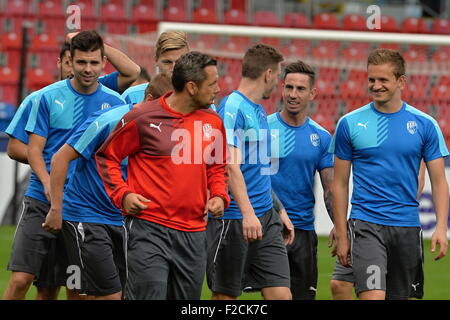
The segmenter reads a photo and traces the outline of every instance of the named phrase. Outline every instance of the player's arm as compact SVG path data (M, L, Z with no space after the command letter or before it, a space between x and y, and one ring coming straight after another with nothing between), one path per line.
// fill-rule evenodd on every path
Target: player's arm
M51 193L51 207L42 226L46 231L53 232L58 232L61 230L62 222L62 207L64 187L69 167L71 161L77 159L79 155L70 145L65 144L53 155L51 162L50 181Z
M334 222L333 209L332 204L333 200L332 187L333 181L334 171L333 167L328 167L319 171L319 175L321 180L321 184L323 189L323 196L326 209L329 216L332 222ZM333 243L335 240L335 228L333 227L329 234L328 241L328 247L332 247ZM332 255L335 256L335 252L333 249Z
M28 164L28 146L20 140L13 137L10 137L10 138L7 145L7 155L12 159L25 164Z
M422 159L420 166L418 177L418 190L417 199L420 199L421 195L422 194L425 182L425 163Z
M48 201L51 201L50 194L50 178L49 174L47 170L45 161L43 157L43 151L46 144L47 140L46 138L36 134L31 133L29 137L29 142L27 156L29 160L29 164L33 171L41 182L44 188L45 195Z
M140 135L135 121L132 121L125 116L122 121L119 122L114 130L97 152L95 156L99 173L108 194L115 206L130 214L135 214L148 207L144 203L150 201L141 195L134 193L123 179L121 168L121 164L122 160L136 152L140 149ZM122 123L127 123L123 128Z
M242 162L241 150L229 144L229 149L231 158L228 167L229 182L228 182L230 191L234 199L242 214L243 218L242 222L243 226L243 235L245 241L262 240L262 226L254 211L249 199L245 182L240 166Z
M120 92L125 91L138 77L140 73L140 67L124 53L117 49L106 44L104 44L105 50L105 55L109 61L119 73L118 78L118 87Z
M273 208L274 210L279 213L280 217L280 221L282 222L283 226L283 232L282 230L285 245L289 245L292 244L295 236L295 232L294 227L287 213L287 212L282 203L272 188Z
M440 247L439 253L435 256L435 260L439 260L446 255L448 247L447 231L448 227L449 194L448 184L446 180L444 158L441 157L426 163L430 178L431 184L433 202L436 214L436 229L432 236L432 241L431 248L432 252L435 252L437 243Z
M351 161L341 159L335 156L334 169L334 178L332 184L332 188L333 200L332 204L336 241L336 253L341 264L346 267L350 266L349 256L350 252L349 242L347 234L347 213L348 207L349 185L349 181L351 166Z
M205 215L208 211L216 218L223 216L224 210L229 206L230 200L228 193L227 180L228 179L227 174L227 147L225 130L222 124L221 131L213 130L218 133L215 137L213 144L211 146L215 153L210 155L213 157L211 163L208 163L206 167L208 189L210 193L210 197L205 208Z

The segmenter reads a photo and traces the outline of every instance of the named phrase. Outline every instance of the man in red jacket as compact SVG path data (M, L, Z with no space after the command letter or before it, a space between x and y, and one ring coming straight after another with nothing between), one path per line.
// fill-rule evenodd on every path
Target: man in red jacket
M175 63L172 79L174 92L169 92L160 99L144 104L125 115L99 150L96 156L98 168L107 192L114 204L126 214L129 235L128 242L128 277L125 294L125 299L200 299L206 264L206 212L210 212L219 218L230 201L227 191L226 164L226 135L222 120L210 107L219 91L217 62L209 56L198 52L191 52L184 55ZM120 163L128 156L128 181L123 181Z

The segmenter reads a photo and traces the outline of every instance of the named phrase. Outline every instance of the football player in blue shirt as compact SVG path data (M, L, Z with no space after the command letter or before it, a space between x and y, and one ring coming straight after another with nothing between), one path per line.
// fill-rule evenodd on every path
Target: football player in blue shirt
M314 226L314 208L315 204L314 191L315 172L319 172L324 194L324 200L329 216L333 221L332 208L332 197L331 190L333 175L333 155L327 152L332 136L322 127L308 116L310 102L316 97L316 88L314 87L315 73L311 67L302 61L297 61L286 66L284 75L283 92L283 108L281 112L274 113L268 117L271 136L272 153L271 155L272 167L278 170L271 176L272 188L282 203L295 229L294 242L287 246L291 279L291 291L294 299L315 299L317 284L317 237Z
M59 232L62 228L62 233L71 265L76 265L80 268L82 280L79 292L92 296L98 299L121 299L126 277L126 233L122 213L111 201L106 191L102 180L99 175L95 158L95 152L103 143L120 120L134 105L127 104L96 112L78 129L52 158L50 178L51 182L51 207L44 224L44 229L51 232ZM158 74L147 88L145 101L157 99L172 88L171 79L165 74ZM70 163L75 160L76 164L75 170L77 174L72 177L64 189ZM86 234L90 234L82 241L76 241ZM134 106L139 107L140 103Z
M228 171L231 202L221 219L209 217L207 230L208 244L207 277L208 285L213 293L212 299L235 299L241 294L243 289L261 290L264 299L291 299L288 259L282 233L284 222L280 222L280 217L273 209L272 191L270 177L270 136L266 113L259 101L269 99L278 82L278 78L281 71L280 63L284 59L277 50L267 45L259 44L247 50L243 60L242 78L238 89L223 99L217 111L224 121L231 158ZM286 214L286 219L290 222Z
M24 209L15 236L10 260L8 268L12 273L8 287L4 295L4 299L23 299L29 287L35 278L39 279L42 265L48 253L54 251L55 247L62 246L62 239L56 235L46 231L42 227L49 209L50 194L49 175L51 157L67 140L71 133L79 127L89 115L96 111L125 103L119 94L105 87L98 82L98 78L106 63L102 38L94 31L85 31L80 33L72 39L71 58L74 78L63 80L41 89L39 93L33 100L33 105L26 128L30 134L27 158L33 171L28 189L25 194ZM48 262L49 268L61 268L58 275L44 283L42 287L65 285L66 273L64 257L65 250L60 247L58 253L55 257L56 261Z
M432 185L433 200L437 220L436 229L432 236L432 252L439 244L439 251L434 260L438 260L446 255L448 247L447 232L449 202L448 189L444 168L444 158L449 154L440 128L433 118L401 100L401 92L406 85L405 60L397 51L386 49L376 49L369 56L367 65L368 73L368 89L373 98L372 102L342 117L339 121L330 149L335 155L335 166L333 186L333 206L336 240L336 252L341 265L348 268L351 264L355 280L356 292L360 299L394 299L423 298L423 251L417 199L419 167L422 159L425 161ZM347 225L349 180L351 168L353 173L353 190L350 217Z

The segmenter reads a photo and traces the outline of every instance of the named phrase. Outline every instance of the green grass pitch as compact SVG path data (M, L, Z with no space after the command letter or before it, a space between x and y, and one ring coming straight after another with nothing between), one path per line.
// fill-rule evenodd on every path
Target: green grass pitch
M425 272L425 292L424 299L439 300L450 300L450 255L439 261L433 261L435 255L430 252L430 240L424 240L425 258L425 262L424 266ZM319 237L318 258L318 266L319 272L318 277L317 300L331 300L331 295L329 287L329 282L334 264L334 258L331 257L330 250L327 246L327 241L326 237ZM0 295L3 296L9 277L9 273L6 269L10 253L15 227L11 226L0 226ZM250 300L261 299L260 293L245 293L239 298ZM211 293L208 289L205 282L202 299L210 299ZM29 291L26 298L29 299L34 299L36 292L34 285ZM65 295L64 290L61 290L60 299L64 299Z

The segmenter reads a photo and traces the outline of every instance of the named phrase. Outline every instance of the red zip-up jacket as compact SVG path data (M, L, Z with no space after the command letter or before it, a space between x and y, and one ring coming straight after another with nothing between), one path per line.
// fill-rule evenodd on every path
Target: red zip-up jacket
M140 194L151 201L136 217L179 230L193 232L206 230L206 225L204 211L209 190L211 198L217 196L224 200L226 209L230 201L227 189L226 157L227 151L225 130L220 115L209 109L198 110L184 115L175 111L168 106L165 100L171 93L171 91L161 98L134 108L121 119L111 134L98 151L96 155L97 166L107 192L114 204L123 211L123 197L129 193ZM128 174L126 183L122 178L121 161L128 156Z

